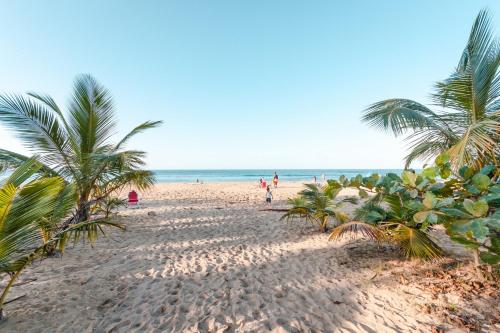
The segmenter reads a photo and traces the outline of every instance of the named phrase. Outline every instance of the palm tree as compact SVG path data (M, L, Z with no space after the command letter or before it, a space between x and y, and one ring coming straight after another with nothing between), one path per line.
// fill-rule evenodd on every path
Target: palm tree
M395 136L405 135L411 152L405 157L406 168L416 159L427 160L445 151L449 152L454 170L464 165L469 165L479 168L487 164L497 164L500 156L499 140L500 126L500 78L498 71L500 60L500 42L493 34L491 19L487 11L483 9L478 15L474 23L466 46L456 69L446 80L436 83L432 97L433 105L443 108L435 111L417 102L406 99L390 99L373 104L365 110L362 120L375 128L393 132Z
M370 199L356 211L355 221L341 224L332 230L329 239L336 241L347 235L360 234L369 239L396 244L407 258L437 259L443 255L443 251L433 240L428 232L430 228L426 223L416 223L414 217L419 211L418 207L414 207L408 199L399 193L390 194L388 193L380 193Z
M42 171L48 175L56 175L75 185L77 197L77 213L68 223L76 223L89 220L91 206L126 185L131 184L140 189L144 189L152 185L154 178L150 171L143 170L145 153L141 151L123 149L128 141L142 131L159 126L161 121L148 121L136 127L116 144L111 143L110 139L116 128L116 122L111 94L90 75L80 75L75 80L73 91L66 116L50 96L28 92L28 96L4 94L0 95L0 121L13 130L29 150L38 155L43 165ZM29 158L4 149L0 153L0 162L6 165L16 166Z
M55 247L62 251L71 236L76 242L80 237L87 238L92 242L96 239L103 226L108 226L124 228L121 224L111 222L105 219L98 219L77 223L62 229L58 225L61 219L69 214L74 205L76 197L73 186L69 185L60 177L36 177L37 173L44 167L34 159L28 159L15 170L0 186L0 273L6 273L10 277L6 286L0 295L0 320L3 316L3 306L11 288L24 269L35 259L42 257Z
M295 218L303 218L310 223L318 225L321 232L326 232L328 228L329 220L334 219L340 222L344 222L348 220L347 215L337 209L340 205L333 202L340 190L342 185L335 181L329 181L326 185L321 187L315 184L305 184L306 188L299 193L299 197L294 199L289 199L289 203L292 207L283 215L282 219L289 221Z

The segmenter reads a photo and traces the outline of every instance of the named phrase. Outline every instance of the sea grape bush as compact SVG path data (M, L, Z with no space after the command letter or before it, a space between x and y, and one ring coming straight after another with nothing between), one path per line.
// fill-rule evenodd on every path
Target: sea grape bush
M497 264L500 260L500 212L496 211L500 204L500 186L498 182L499 170L496 166L490 165L478 170L465 166L459 169L458 174L453 174L448 156L445 152L437 157L434 165L423 169L420 174L408 169L400 175L390 173L384 176L376 174L366 177L359 175L350 179L342 175L337 182L341 187L354 187L358 189L360 198L369 198L362 207L357 210L355 219L384 230L390 239L398 241L408 257L431 258L441 256L442 250L432 240L428 232L435 225L442 224L453 241L457 242L471 249L484 263ZM342 231L342 225L332 232L335 239ZM418 238L426 242L419 244Z

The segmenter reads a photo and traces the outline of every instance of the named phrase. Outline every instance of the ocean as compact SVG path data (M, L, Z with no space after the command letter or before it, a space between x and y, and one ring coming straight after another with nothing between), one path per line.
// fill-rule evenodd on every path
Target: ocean
M327 179L338 179L342 174L349 178L360 174L364 176L368 176L374 173L385 174L392 172L400 174L403 169L248 169L250 170L237 169L233 170L152 170L156 177L158 183L173 183L177 182L190 183L194 183L198 180L202 182L258 182L261 177L270 182L276 170L279 177L280 181L311 181L315 175L319 182L324 174Z

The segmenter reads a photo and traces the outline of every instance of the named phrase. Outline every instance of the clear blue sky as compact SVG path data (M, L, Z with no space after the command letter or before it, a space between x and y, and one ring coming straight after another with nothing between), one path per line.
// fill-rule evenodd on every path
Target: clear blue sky
M488 7L494 15L496 27L500 21L500 1L173 1L20 1L0 0L2 11L0 22L0 92L38 91L50 94L65 107L75 74L90 73L111 90L114 96L119 120L119 135L144 120L164 120L165 125L137 138L131 146L149 152L148 165L153 168L396 168L403 166L404 144L388 134L379 133L360 122L361 111L368 105L385 98L402 97L427 102L433 82L445 78L457 63L475 16L481 8ZM0 128L0 147L24 151L6 131Z

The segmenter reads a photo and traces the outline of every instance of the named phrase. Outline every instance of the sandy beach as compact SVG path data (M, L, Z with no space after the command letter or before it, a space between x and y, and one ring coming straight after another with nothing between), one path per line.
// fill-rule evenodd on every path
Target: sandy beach
M444 318L439 310L452 305L470 312L478 310L469 304L478 303L487 310L493 303L495 294L480 293L469 299L462 297L461 289L438 290L435 284L441 277L432 275L437 264L404 261L391 246L379 245L363 240L347 240L337 243L327 242L327 234L321 234L314 228L302 223L290 224L279 220L282 213L264 211L264 191L254 183L216 183L212 184L160 184L141 196L141 206L136 209L121 208L117 218L127 226L127 232L110 232L107 239L102 238L91 248L80 245L68 248L63 258L51 258L35 263L25 271L10 295L10 299L26 294L23 300L6 305L7 320L0 325L0 332L431 332L439 325L461 331ZM287 183L274 190L274 207L286 207L286 199L301 190L301 183ZM345 203L342 210L352 213L355 205ZM345 189L338 198L356 194ZM454 265L451 269L440 271L452 275ZM434 279L432 284L427 283L426 277ZM488 316L486 311L476 316Z

